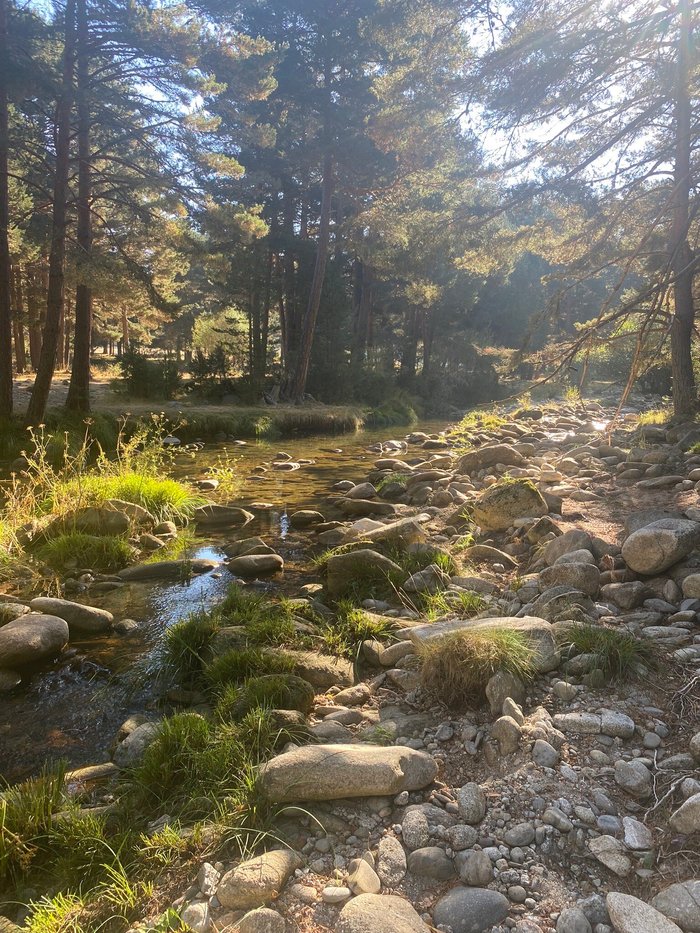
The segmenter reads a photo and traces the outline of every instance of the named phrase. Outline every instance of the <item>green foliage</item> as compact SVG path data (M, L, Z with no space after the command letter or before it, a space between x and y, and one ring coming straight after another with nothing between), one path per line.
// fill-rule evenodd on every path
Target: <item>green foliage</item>
M123 568L134 558L135 552L127 540L123 538L110 536L98 536L75 531L59 535L42 544L35 552L37 557L58 573L69 567L87 568L106 573L115 572Z
M356 657L362 642L368 639L384 640L393 636L395 621L389 618L371 617L363 610L355 607L351 601L342 600L337 603L333 621L324 622L321 629L321 634L326 651L331 654L351 658Z
M290 605L284 601L273 602L263 595L247 591L233 583L228 589L226 597L217 609L221 619L227 625L242 625L246 627L246 639L253 645L278 645L290 640L294 636L295 629Z
M410 474L403 472L390 472L390 473L382 477L376 485L377 492L380 493L387 487L391 485L398 485L406 488L406 484L407 480L410 476Z
M181 379L177 362L171 359L158 360L149 358L136 348L131 348L124 353L120 361L122 385L123 390L129 397L156 400L170 400L175 397L181 385Z
M655 409L651 409L640 414L638 420L638 426L642 427L648 425L662 425L668 423L673 416L673 411L672 407L663 407Z
M288 673L262 675L250 678L240 685L228 684L221 694L216 706L216 715L223 722L237 722L256 708L293 710L308 713L313 705L314 691L310 684L302 678Z
M639 639L626 631L601 625L582 624L572 626L567 633L567 643L566 647L571 654L592 654L595 658L595 667L601 669L607 678L622 680L658 666L658 656L653 642Z
M533 664L534 653L523 634L516 630L494 626L463 630L425 643L419 651L421 662L421 680L425 688L450 706L460 707L483 700L486 685L493 674L502 669L508 671L524 681L531 679L534 673Z
M434 594L427 593L419 594L418 602L428 620L433 621L447 615L456 616L460 618L469 618L475 616L487 606L486 602L478 593L470 592L446 592L442 591Z
M165 632L160 655L160 665L168 675L181 684L188 686L197 685L201 682L204 652L220 625L218 616L213 613L200 612L191 615L187 618L171 625Z
M52 897L45 897L29 905L30 912L27 924L24 928L27 933L86 933L85 920L85 904L81 898L72 894L64 894L59 892Z
M370 427L385 427L414 424L418 419L413 400L409 397L400 393L393 396L368 412L365 417L365 424Z
M230 684L238 684L249 678L264 674L287 673L292 671L294 667L294 659L282 653L261 650L256 648L231 649L216 658L205 669L205 680L210 690L215 694L220 694L225 687Z

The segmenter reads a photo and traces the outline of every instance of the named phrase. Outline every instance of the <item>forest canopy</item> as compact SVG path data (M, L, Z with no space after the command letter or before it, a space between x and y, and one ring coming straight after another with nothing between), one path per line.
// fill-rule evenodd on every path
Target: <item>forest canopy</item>
M495 397L499 367L532 379L561 374L575 384L593 374L629 389L638 379L672 396L677 415L693 413L697 402L694 368L698 149L697 11L688 0L653 2L433 0L265 0L261 2L76 0L42 3L0 0L0 417L13 415L12 374L36 373L27 416L31 424L44 417L55 372L69 370L68 409L89 412L91 369L102 359L168 361L205 394L247 401L354 401L376 405L400 390L422 398L434 412Z

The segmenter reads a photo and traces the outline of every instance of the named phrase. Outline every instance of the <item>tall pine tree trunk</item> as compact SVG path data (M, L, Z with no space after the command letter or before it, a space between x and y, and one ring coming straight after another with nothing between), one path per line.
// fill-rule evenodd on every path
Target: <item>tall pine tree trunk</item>
M691 186L690 152L691 148L691 111L689 95L690 53L692 46L692 20L689 0L679 0L678 73L675 106L675 143L673 224L670 248L673 280L674 315L671 332L673 397L674 413L679 416L688 416L696 410L697 401L692 356L692 340L695 315L693 288L695 262L688 240L690 190Z
M10 418L13 408L12 346L11 277L11 270L9 246L9 171L8 165L9 149L8 101L9 59L8 18L8 0L0 0L0 418Z
M89 34L87 10L87 0L77 0L76 15L76 57L77 63L78 171L77 243L79 252L78 267L78 282L76 290L74 343L70 383L66 403L66 409L88 413L90 409L90 359L92 332L92 291L88 283L90 271L89 266L92 248L90 120L89 91Z
M56 115L56 159L53 198L52 228L49 261L49 277L41 354L27 414L28 424L38 424L43 419L55 370L64 299L65 255L67 216L66 208L70 155L71 116L74 92L73 86L75 61L75 0L67 0L65 12L65 35L61 92Z
M26 367L26 359L24 325L24 304L21 266L17 263L12 266L13 296L12 302L13 310L12 322L15 351L16 370L18 374L24 374Z

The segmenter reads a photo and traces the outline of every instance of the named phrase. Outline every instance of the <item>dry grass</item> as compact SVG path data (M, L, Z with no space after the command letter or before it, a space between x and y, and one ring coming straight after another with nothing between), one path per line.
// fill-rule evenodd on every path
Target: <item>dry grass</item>
M534 673L533 664L533 651L522 632L496 627L481 627L457 632L426 643L419 652L422 661L421 678L424 688L450 706L462 707L483 701L485 688L491 676L501 669L509 671L524 681L531 679Z

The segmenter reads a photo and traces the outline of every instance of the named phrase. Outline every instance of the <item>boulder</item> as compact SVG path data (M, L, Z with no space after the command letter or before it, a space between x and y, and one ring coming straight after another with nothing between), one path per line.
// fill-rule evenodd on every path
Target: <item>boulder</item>
M700 831L700 792L690 797L671 815L669 823L672 830L681 834L688 835Z
M694 879L673 884L663 890L652 899L651 905L668 919L674 922L686 933L700 933L700 880Z
M435 593L446 588L450 583L450 577L436 564L431 564L422 570L418 571L410 576L403 584L402 589L408 593Z
M681 928L653 907L633 896L621 893L615 892L607 894L606 905L611 923L616 933L682 933Z
M251 521L254 517L253 513L241 508L213 503L208 503L197 508L194 513L194 520L197 525L205 527L228 527L238 525L244 525Z
M228 569L233 573L242 577L252 577L279 572L284 569L284 561L282 557L275 553L266 553L264 554L250 554L230 559L227 564Z
M56 616L30 612L0 627L0 668L11 670L51 658L59 654L69 642L69 627L65 620Z
M437 766L431 755L403 746L382 747L359 745L321 745L300 747L271 759L260 768L261 787L274 802L301 800L326 800L354 797L395 795L405 790L418 790L430 784L437 774Z
M19 603L4 601L0 596L0 627L13 620L21 617L30 611L29 606Z
M117 575L120 579L126 582L138 582L155 580L178 581L183 581L194 575L198 575L212 571L219 566L219 562L206 559L176 559L132 566L119 571Z
M160 727L158 723L152 722L144 722L131 731L116 747L113 753L113 762L121 769L132 767L140 761L149 745L157 738Z
M365 893L347 902L341 911L335 926L335 933L429 933L429 929L409 902L402 897Z
M250 911L245 914L236 925L236 933L286 933L287 927L285 920L278 912L269 908L262 907Z
M110 629L114 620L113 614L105 610L58 598L38 597L30 601L30 608L36 612L59 617L67 622L71 630L75 629L80 632L95 633L106 631Z
M453 933L484 933L504 920L509 912L509 902L503 894L486 888L457 886L438 900L433 911L433 922L435 926L449 927Z
M547 514L549 510L546 501L530 480L516 480L496 484L488 488L474 503L474 520L483 531L502 531L513 525L516 519L526 517L538 517Z
M682 584L682 593L685 598L694 599L700 598L700 573L692 573L683 579Z
M524 456L513 447L505 444L499 444L481 447L468 452L459 459L456 469L457 474L470 474L475 471L500 464L508 466L523 467L527 466L527 462Z
M313 652L306 652L290 650L284 650L284 655L293 659L294 663L293 672L318 690L325 691L334 686L348 687L354 683L353 666L351 662L343 658L338 658ZM336 698L334 702L344 702Z
M318 511L307 509L294 511L290 517L290 523L293 528L303 528L323 523L325 520L324 516Z
M231 706L230 711L235 720L241 718L258 705L267 706L271 705L280 710L295 710L308 715L314 705L314 689L308 681L294 674L286 673L268 674L250 678L238 688L235 699Z
M217 887L216 895L222 906L232 909L242 910L265 905L278 896L289 878L295 870L301 867L303 863L299 855L290 849L269 851L255 858L243 862L223 875Z
M648 575L660 573L677 563L689 554L700 542L700 523L679 519L663 519L645 526L634 532L626 539L622 547L622 555L629 568L638 573Z
M560 653L555 643L551 625L543 619L527 616L519 618L507 617L498 617L479 620L458 620L423 624L407 630L407 637L419 648L426 643L463 631L503 628L521 632L534 652L533 665L537 673L544 673L557 669L560 659Z
M570 586L591 597L595 597L598 593L600 582L600 573L595 564L579 562L569 562L565 563L558 563L543 570L539 577L540 586L543 590L551 587L563 585Z
M130 524L130 517L125 512L106 507L84 507L73 511L52 521L45 533L48 537L71 531L76 531L99 536L121 536L129 532Z
M377 865L376 870L381 882L388 887L393 888L397 887L405 876L407 869L407 861L405 852L401 843L396 837L387 835L382 837L379 843L377 853Z
M544 550L543 555L544 559L548 566L552 566L558 560L563 556L574 551L583 550L591 550L592 542L591 537L587 532L577 529L572 529L548 542Z
M393 561L378 552L371 549L363 548L352 552L331 556L327 563L327 588L329 595L336 596L341 595L355 583L358 578L376 580L379 584L391 578L402 579L405 575L400 566Z

